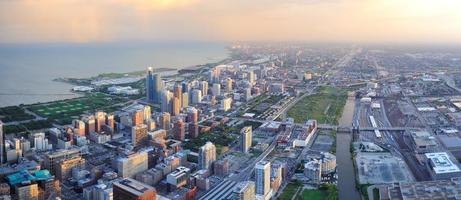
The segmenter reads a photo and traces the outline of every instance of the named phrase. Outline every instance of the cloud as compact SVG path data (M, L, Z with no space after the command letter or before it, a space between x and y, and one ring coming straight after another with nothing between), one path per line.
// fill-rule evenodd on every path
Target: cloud
M426 41L443 42L452 41L461 42L461 12L458 11L461 6L461 1L455 0L304 0L151 0L100 0L96 1L84 0L28 0L0 1L0 42L91 42L149 40L295 40L318 41L351 41L355 42L386 41L406 42L411 41Z

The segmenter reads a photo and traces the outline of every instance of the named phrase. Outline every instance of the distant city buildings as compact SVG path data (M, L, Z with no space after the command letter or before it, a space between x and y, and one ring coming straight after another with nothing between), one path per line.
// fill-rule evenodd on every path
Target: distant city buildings
M154 69L151 67L149 67L147 72L146 83L146 87L147 93L146 91L147 99L149 102L158 103L160 102L160 95L163 88L163 86L160 74L154 74Z

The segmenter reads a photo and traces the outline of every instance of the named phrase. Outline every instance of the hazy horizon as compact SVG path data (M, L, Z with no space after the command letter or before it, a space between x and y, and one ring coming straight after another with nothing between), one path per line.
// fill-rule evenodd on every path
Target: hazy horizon
M140 41L200 41L223 42L248 41L297 41L301 42L383 44L461 44L461 1L453 0L377 0L373 1L361 0L288 0L284 1L270 0L239 0L227 1L205 0L103 0L99 1L53 0L36 1L32 0L19 0L15 1L0 1L0 43L5 44L14 43L102 43Z

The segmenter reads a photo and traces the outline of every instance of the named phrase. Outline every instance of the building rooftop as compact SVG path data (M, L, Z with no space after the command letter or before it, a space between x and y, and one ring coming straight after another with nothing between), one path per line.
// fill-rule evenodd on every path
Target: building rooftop
M154 188L148 185L142 183L130 178L126 178L117 182L114 182L113 185L123 189L133 194L137 195L141 195L145 192L149 190L154 190Z
M445 152L440 152L436 153L427 153L425 154L426 156L431 162L433 166L433 169L436 174L451 173L455 172L459 172L461 171L457 165L451 161L449 155Z
M7 176L8 182L9 180L10 185L14 185L26 182L41 181L48 180L52 178L53 177L49 171L48 170L44 170L30 171L24 170L17 173Z

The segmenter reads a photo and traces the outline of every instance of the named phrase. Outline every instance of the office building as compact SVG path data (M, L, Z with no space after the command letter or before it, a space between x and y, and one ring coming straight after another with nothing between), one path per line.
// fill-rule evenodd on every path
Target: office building
M192 94L191 101L192 99L192 104L196 104L201 103L202 99L202 91L200 90L192 90Z
M219 96L221 93L221 85L218 83L214 83L212 87L212 95L217 96Z
M160 128L161 128L165 130L170 130L171 116L168 112L163 112L159 117L159 122Z
M190 92L191 88L191 84L187 82L184 81L181 83L182 93L186 93Z
M243 128L242 128L240 132L241 133L240 137L241 147L241 151L244 153L248 153L249 149L251 148L252 142L252 126L247 126Z
M133 111L131 115L132 115L132 126L136 126L141 125L144 121L144 111L141 109Z
M245 89L244 92L244 100L247 101L251 100L252 96L251 92L251 88L249 87Z
M74 131L75 133L80 136L85 136L86 129L85 127L85 123L83 121L79 120L73 120L72 125L73 123Z
M180 99L181 101L182 95L182 86L178 84L175 84L174 88L173 89L173 93L174 97L176 97Z
M199 87L200 85L200 90L203 96L209 95L208 94L208 82L206 81L202 81L201 83L200 81Z
M84 118L82 119L85 123L86 130L86 134L88 134L92 132L95 132L95 127L96 123L95 119L93 115L89 115L89 116L82 117Z
M172 93L168 90L163 90L161 94L161 111L164 112L171 112L171 111L172 105L171 107L173 97L173 93Z
M147 98L148 102L156 103L160 103L160 95L163 88L163 86L160 74L154 74L154 69L151 67L149 67L147 72L146 83L146 90Z
M253 200L256 198L255 195L255 183L252 181L245 181L238 183L235 187L233 193L233 199L238 200Z
M106 113L104 112L99 111L95 113L95 123L96 121L95 128L95 132L99 132L98 133L102 131L102 126L106 124Z
M228 159L223 159L216 161L214 164L214 170L213 170L215 175L223 177L227 176L229 173L230 164Z
M233 80L231 78L227 78L226 81L226 91L227 93L231 93L233 89Z
M183 108L185 108L189 106L189 94L187 91L186 93L182 93L182 97L181 106Z
M256 194L265 197L269 194L270 190L270 179L271 163L268 161L261 161L256 164L255 168L256 184Z
M176 97L173 97L172 102L172 107L171 114L174 116L179 116L181 109L181 102L180 98Z
M85 165L85 159L80 156L75 156L77 157L63 159L56 162L55 167L56 165L56 178L62 181L66 180L72 176L72 169L75 168L83 168Z
M180 120L177 120L174 126L174 138L177 140L184 141L185 139L185 124L183 120L179 119Z
M182 166L180 166L173 171L167 175L167 183L168 183L176 188L179 188L187 185L188 180L190 176L190 169Z
M139 152L127 156L118 158L115 162L118 173L118 175L125 178L128 177L132 177L139 173L146 171L148 168L148 156L147 152Z
M461 171L455 158L454 158L446 152L435 152L433 153L427 153L425 154L426 160L426 165L431 176L433 180L448 180L453 177L457 177L461 176Z
M131 137L133 146L137 146L141 144L146 142L148 138L148 129L147 125L143 124L138 125L134 126L133 125L131 132Z
M198 161L199 169L211 169L212 164L216 159L216 148L214 144L210 142L207 142L206 144L199 149L199 159Z
M140 182L130 178L126 178L119 181L114 182L113 185L113 200L156 200L156 191L153 187Z
M221 100L221 110L226 111L230 110L232 106L232 98L228 97L230 98L225 98Z

